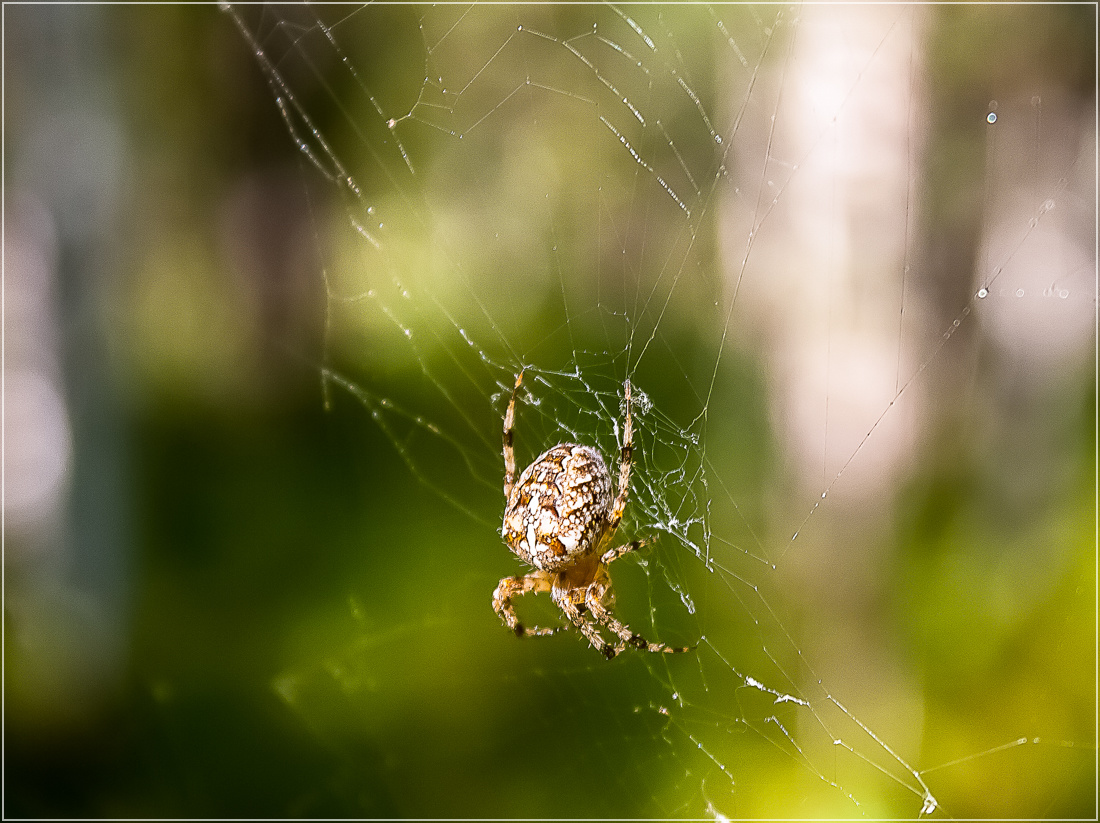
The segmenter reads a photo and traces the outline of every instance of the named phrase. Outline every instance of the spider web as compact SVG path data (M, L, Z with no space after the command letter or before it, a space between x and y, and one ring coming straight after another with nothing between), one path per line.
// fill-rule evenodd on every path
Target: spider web
M1056 9L1030 30L1026 8L974 7L958 13L910 6L652 6L229 6L229 16L254 52L304 168L319 273L326 295L326 334L318 365L326 405L356 400L418 483L419 493L363 540L367 554L406 552L395 562L422 611L386 612L377 580L348 581L348 636L303 651L272 686L315 735L344 742L350 726L386 754L385 783L400 815L868 816L1020 816L1095 813L1094 626L1094 565L1091 440L1053 447L1068 418L1064 398L1090 395L1095 325L1095 91L1048 72L1044 59L1073 41L1061 16L1094 26L1091 9ZM658 538L613 566L617 615L648 639L696 647L684 656L625 654L609 665L572 632L520 643L506 634L488 606L495 580L518 569L498 537L502 479L501 422L515 375L526 370L515 425L518 470L554 442L593 443L613 462L622 438L622 381L634 385L635 462L622 538ZM1037 654L997 668L992 661L1020 650L997 625L1046 625L1069 670ZM1021 78L958 33L990 28L1035 71ZM448 806L413 789L427 773L453 788ZM517 603L526 623L560 620L539 597ZM1068 672L1089 683L1075 701L1054 702L1043 688L1070 688ZM423 744L440 730L462 740L448 753Z

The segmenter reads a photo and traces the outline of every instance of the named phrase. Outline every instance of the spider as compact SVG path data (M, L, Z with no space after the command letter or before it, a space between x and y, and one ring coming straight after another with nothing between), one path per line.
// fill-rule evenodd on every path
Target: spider
M605 603L611 599L608 565L649 541L637 541L606 549L617 531L628 499L633 439L630 381L624 383L626 411L617 496L611 499L612 480L604 459L594 448L570 443L558 444L542 454L521 473L516 483L513 432L516 397L524 376L522 370L517 376L504 420L503 441L506 504L501 535L510 549L535 570L523 576L502 578L493 595L493 608L507 626L519 637L555 634L560 628L526 627L519 622L511 602L515 596L548 591L555 603L595 649L611 660L628 646L652 652L681 653L689 649L649 642L613 616ZM600 634L599 626L605 627L618 638L611 643Z

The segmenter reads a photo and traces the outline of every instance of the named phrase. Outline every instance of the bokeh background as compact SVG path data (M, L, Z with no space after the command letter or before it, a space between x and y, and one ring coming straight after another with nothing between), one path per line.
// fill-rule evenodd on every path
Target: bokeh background
M4 811L7 817L612 816L916 816L922 799L819 749L821 729L776 731L775 712L745 680L800 658L933 787L941 814L960 817L1096 816L1095 6L804 7L790 12L771 46L733 69L705 9L636 10L646 32L676 32L700 104L736 142L723 188L704 215L629 219L638 167L591 113L575 118L575 100L536 96L459 140L417 120L384 129L360 90L394 113L425 99L425 44L446 17L422 7L379 7L336 29L359 74L332 58L299 10L196 6L4 5ZM660 499L661 442L702 434L707 463L691 504L712 516L714 554L729 551L738 574L723 581L672 547L616 573L623 613L670 642L712 639L671 669L627 655L609 666L573 637L518 644L488 609L493 585L516 569L499 543L499 427L512 369L583 366L596 401L547 370L544 406L521 410L521 451L575 430L614 450L617 387L650 322L660 339L635 372L660 412L643 421L636 530ZM430 58L469 79L519 20L558 37L623 20L607 8L542 6L457 17L454 40ZM371 245L346 225L372 197L403 218L386 238L390 270L422 289L402 328L366 299ZM279 96L238 25L251 32L363 190L355 195L325 179L290 138ZM686 226L693 245L664 309L624 323L610 255L629 256L639 282L653 284ZM452 353L443 338L472 303L494 320L468 332L494 360L480 384L442 398ZM701 169L714 150L677 126L692 117L623 84L632 99L663 113L682 168ZM739 15L718 7L745 50L771 37L775 6ZM511 54L512 60L569 88L562 48ZM468 109L512 99L485 75L450 110L458 128ZM392 127L420 174L375 161ZM883 759L874 741L845 736L857 759ZM453 450L424 435L420 414L439 422ZM394 342L404 328L430 333L415 349ZM831 724L836 705L817 698L814 720ZM677 608L677 585L693 593L695 615ZM609 153L576 151L600 133ZM753 632L766 611L780 622Z

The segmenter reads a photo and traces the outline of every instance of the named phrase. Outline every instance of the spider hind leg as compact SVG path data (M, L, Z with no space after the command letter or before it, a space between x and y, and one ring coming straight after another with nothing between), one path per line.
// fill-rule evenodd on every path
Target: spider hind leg
M505 465L504 495L506 500L511 496L515 475L514 438L515 404L517 394L523 378L522 369L517 376L504 419L503 430L503 454Z

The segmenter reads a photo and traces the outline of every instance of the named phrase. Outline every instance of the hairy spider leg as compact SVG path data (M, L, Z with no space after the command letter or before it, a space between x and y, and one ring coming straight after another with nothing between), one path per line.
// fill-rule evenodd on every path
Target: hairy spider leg
M510 498L515 476L515 461L513 444L514 434L515 403L518 390L522 382L523 374L522 369L517 376L504 420L503 437L503 453L505 465L505 471L504 494L506 501Z
M501 580L493 593L493 608L509 628L519 637L551 635L559 631L561 627L524 627L519 621L511 603L512 598L525 594L548 592L552 591L553 574L538 570L523 577L508 577Z
M580 605L574 602L568 590L558 589L552 589L551 595L557 605L588 640L591 646L610 660L619 654L626 647L622 645L612 645L600 634L595 624L586 618Z
M656 541L656 537L647 537L647 538L636 540L608 550L604 552L600 559L601 564L605 566L609 565L619 558L629 553L637 550Z
M615 533L622 519L628 499L633 446L633 431L631 407L632 403L631 385L628 378L624 383L625 401L625 417L624 434L620 460L620 470L617 496L613 505L604 539L609 541Z
M605 626L621 639L622 643L615 647L620 651L627 645L650 652L659 653L682 653L688 651L688 647L671 647L661 643L653 643L648 641L613 616L603 603L609 583L597 580L586 589L585 598L585 605L596 621Z

